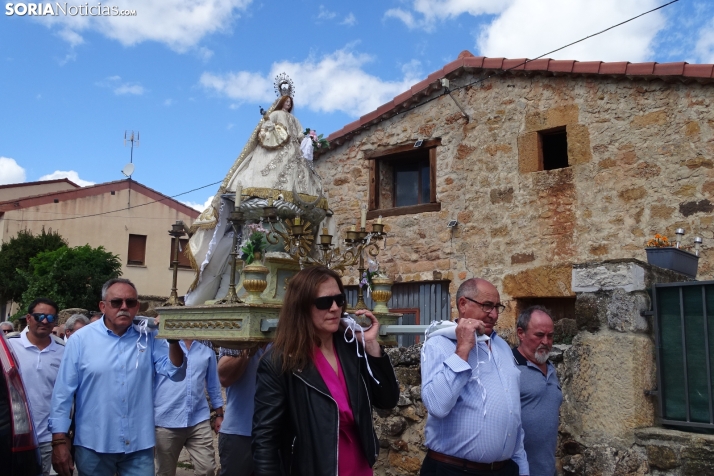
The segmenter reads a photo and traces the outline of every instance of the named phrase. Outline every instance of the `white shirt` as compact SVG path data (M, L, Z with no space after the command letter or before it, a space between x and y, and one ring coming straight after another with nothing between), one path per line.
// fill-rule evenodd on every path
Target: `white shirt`
M51 338L50 345L40 351L37 347L30 342L27 335L29 329L25 328L19 336L8 340L18 361L19 368L25 387L35 430L40 444L50 442L52 438L48 423L51 406L51 397L60 365L64 352L64 347Z

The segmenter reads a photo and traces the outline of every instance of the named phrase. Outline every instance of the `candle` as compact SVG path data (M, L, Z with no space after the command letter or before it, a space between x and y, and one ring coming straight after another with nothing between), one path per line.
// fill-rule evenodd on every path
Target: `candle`
M351 227L351 231L356 231L356 225L353 224Z
M235 208L237 211L240 206L241 202L242 189L242 186L240 181L237 181L235 189Z
M301 220L299 216L296 216L294 221L294 225L299 225L301 224Z
M366 217L367 213L366 206L362 205L360 212L360 226L363 230L366 226Z
M380 214L378 217L377 224L382 224L382 217Z
M326 227L322 229L322 234L324 235L328 235L328 227L327 229Z

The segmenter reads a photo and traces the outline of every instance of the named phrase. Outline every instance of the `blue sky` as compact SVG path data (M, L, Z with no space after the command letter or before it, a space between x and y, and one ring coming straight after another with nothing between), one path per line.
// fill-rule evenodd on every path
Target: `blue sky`
M135 180L168 195L174 195L221 180L259 120L259 106L268 107L274 99L273 76L284 71L291 76L296 86L295 113L303 124L327 135L384 103L468 49L476 55L532 58L667 2L651 0L391 0L362 2L219 0L104 0L101 5L136 10L136 16L31 16L5 13L18 11L18 3L4 9L0 27L0 184L67 176L81 184L105 182L124 178L120 171L129 160L130 149L122 144L125 130L140 131L140 146L134 150ZM714 1L681 0L673 5L550 56L557 59L714 63ZM215 185L177 198L200 208L216 189ZM86 5L69 1L68 6Z

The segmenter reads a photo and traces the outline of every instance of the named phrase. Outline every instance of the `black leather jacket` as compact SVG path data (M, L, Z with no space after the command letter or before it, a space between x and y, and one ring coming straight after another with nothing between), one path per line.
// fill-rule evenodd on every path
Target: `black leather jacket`
M303 371L285 375L281 371L282 359L270 349L261 360L257 372L252 444L255 476L337 476L338 470L337 455L338 450L339 420L338 407L317 369L311 362ZM357 430L367 460L372 467L378 457L379 445L373 427L372 406L383 409L393 408L397 403L399 396L399 386L388 355L377 358L368 356L370 367L379 384L368 373L364 357L358 359L354 343L346 343L340 330L332 337L344 375ZM364 355L364 350L360 345L360 354Z

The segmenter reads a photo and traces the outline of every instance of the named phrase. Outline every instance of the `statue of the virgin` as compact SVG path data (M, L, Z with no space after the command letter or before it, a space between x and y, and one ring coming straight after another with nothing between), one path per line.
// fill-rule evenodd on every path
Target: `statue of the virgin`
M229 255L232 244L233 232L227 218L237 202L245 215L258 220L262 208L270 201L281 217L294 217L297 213L305 216L316 225L324 218L328 201L323 197L321 180L312 167L312 142L305 138L300 121L292 114L294 90L292 82L285 74L276 77L275 89L279 96L259 122L242 151L226 175L210 205L193 224L187 254L196 273L196 277L185 298L186 305L200 305L209 300L220 299L226 295L230 276Z

